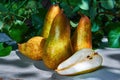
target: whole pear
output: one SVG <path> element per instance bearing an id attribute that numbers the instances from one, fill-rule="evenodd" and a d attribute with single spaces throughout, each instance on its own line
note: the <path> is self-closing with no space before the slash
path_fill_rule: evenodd
<path id="1" fill-rule="evenodd" d="M 36 37 L 33 37 L 26 42 L 21 44 L 18 44 L 18 49 L 21 53 L 22 54 L 29 58 L 33 60 L 41 60 L 42 58 L 43 48 L 45 41 L 45 39 L 44 38 L 39 36 L 34 36 Z"/>
<path id="2" fill-rule="evenodd" d="M 59 64 L 66 59 L 72 55 L 72 50 L 70 38 L 70 27 L 69 22 L 63 12 L 62 10 L 55 18 L 52 24 L 52 25 L 48 38 L 47 38 L 45 43 L 44 52 L 42 57 L 45 64 L 48 68 L 52 69 L 56 69 Z"/>
<path id="3" fill-rule="evenodd" d="M 50 6 L 50 7 L 45 17 L 43 28 L 42 32 L 42 36 L 45 38 L 49 38 L 48 37 L 52 23 L 55 17 L 60 11 L 60 9 L 58 5 L 57 4 Z"/>
<path id="4" fill-rule="evenodd" d="M 75 52 L 83 48 L 92 48 L 92 39 L 91 28 L 91 24 L 90 20 L 87 16 L 83 15 L 82 15 L 79 22 L 77 27 L 74 33 L 73 34 L 72 38 L 71 39 L 72 46 L 73 48 L 73 52 Z"/>

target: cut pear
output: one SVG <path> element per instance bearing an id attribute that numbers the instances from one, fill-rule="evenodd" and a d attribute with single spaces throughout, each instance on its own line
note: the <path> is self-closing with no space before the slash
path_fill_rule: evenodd
<path id="1" fill-rule="evenodd" d="M 82 49 L 78 51 L 69 58 L 60 64 L 57 69 L 61 69 L 74 64 L 74 63 L 78 63 L 77 62 L 82 60 L 85 58 L 87 57 L 85 56 L 88 56 L 93 53 L 94 53 L 94 51 L 88 48 L 86 49 Z M 66 66 L 66 64 L 67 64 L 67 65 Z"/>
<path id="2" fill-rule="evenodd" d="M 80 50 L 78 51 L 69 58 L 60 64 L 58 66 L 57 70 L 56 70 L 58 74 L 65 75 L 74 75 L 78 74 L 85 73 L 93 71 L 97 69 L 101 66 L 103 58 L 102 60 L 102 58 L 99 54 L 94 51 L 95 50 L 85 48 L 85 49 Z"/>

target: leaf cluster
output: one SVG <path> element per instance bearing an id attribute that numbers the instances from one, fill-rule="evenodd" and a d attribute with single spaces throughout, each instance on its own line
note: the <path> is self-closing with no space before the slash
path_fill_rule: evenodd
<path id="1" fill-rule="evenodd" d="M 18 43 L 21 43 L 26 41 L 32 37 L 41 34 L 42 28 L 44 23 L 44 19 L 47 11 L 51 4 L 56 4 L 56 3 L 60 5 L 60 7 L 64 9 L 64 12 L 67 16 L 69 18 L 72 32 L 73 33 L 77 26 L 80 18 L 82 14 L 86 15 L 90 18 L 92 26 L 91 30 L 92 32 L 92 34 L 93 48 L 97 48 L 109 46 L 108 47 L 120 48 L 120 0 L 22 0 L 1 0 L 0 3 L 0 32 L 3 32 L 7 34 L 10 38 Z M 0 55 L 1 56 L 2 54 L 1 53 L 6 53 L 4 55 L 12 50 L 11 47 L 4 47 L 3 44 L 5 43 L 0 43 Z M 108 40 L 108 44 L 103 46 L 100 44 L 103 43 L 104 43 L 102 39 L 104 38 L 105 36 Z M 6 52 L 1 52 L 4 50 Z M 8 48 L 10 49 L 5 49 Z"/>

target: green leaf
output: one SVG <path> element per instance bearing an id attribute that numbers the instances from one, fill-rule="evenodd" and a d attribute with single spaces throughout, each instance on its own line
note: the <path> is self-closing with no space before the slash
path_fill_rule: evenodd
<path id="1" fill-rule="evenodd" d="M 89 0 L 81 0 L 81 4 L 79 4 L 79 7 L 84 10 L 89 10 Z"/>
<path id="2" fill-rule="evenodd" d="M 29 1 L 28 2 L 28 3 L 26 7 L 28 8 L 32 8 L 30 9 L 35 8 L 36 8 L 37 4 L 36 6 L 36 2 L 37 1 L 31 0 Z"/>
<path id="3" fill-rule="evenodd" d="M 78 23 L 73 23 L 75 22 L 70 21 L 71 26 L 73 27 L 77 27 Z"/>
<path id="4" fill-rule="evenodd" d="M 1 21 L 0 22 L 0 32 L 3 32 L 7 34 L 11 26 L 9 25 L 11 24 L 6 24 L 5 22 Z"/>
<path id="5" fill-rule="evenodd" d="M 81 0 L 68 0 L 71 6 L 75 6 L 74 7 L 81 3 Z"/>
<path id="6" fill-rule="evenodd" d="M 12 39 L 18 42 L 21 42 L 22 40 L 21 36 L 22 38 L 22 32 L 21 31 L 16 29 L 13 29 L 9 31 L 9 34 Z"/>
<path id="7" fill-rule="evenodd" d="M 78 6 L 80 9 L 84 10 L 88 10 L 89 8 L 89 0 L 69 0 L 70 5 L 74 7 Z"/>
<path id="8" fill-rule="evenodd" d="M 0 50 L 4 48 L 3 45 L 3 43 L 0 43 Z"/>
<path id="9" fill-rule="evenodd" d="M 21 22 L 23 21 L 17 20 L 13 23 L 16 25 L 21 25 L 21 26 L 25 23 Z"/>
<path id="10" fill-rule="evenodd" d="M 39 9 L 39 15 L 38 15 L 41 19 L 42 20 L 44 21 L 45 15 L 46 17 L 47 10 L 43 8 L 39 8 L 38 11 Z"/>
<path id="11" fill-rule="evenodd" d="M 32 19 L 33 26 L 37 26 L 35 25 L 41 26 L 43 22 L 39 16 L 40 15 L 35 14 L 31 16 L 32 18 Z"/>
<path id="12" fill-rule="evenodd" d="M 110 47 L 115 48 L 120 48 L 120 26 L 119 28 L 115 28 L 115 29 L 110 31 L 108 38 L 108 40 Z"/>
<path id="13" fill-rule="evenodd" d="M 2 27 L 2 32 L 6 33 L 7 35 L 11 26 L 10 24 L 4 24 L 3 29 Z"/>
<path id="14" fill-rule="evenodd" d="M 105 8 L 106 9 L 113 9 L 115 4 L 115 0 L 101 0 L 101 6 Z"/>
<path id="15" fill-rule="evenodd" d="M 0 30 L 2 30 L 4 24 L 1 20 L 0 23 Z"/>
<path id="16" fill-rule="evenodd" d="M 116 28 L 120 27 L 120 22 L 107 22 L 105 26 L 105 29 L 104 29 L 106 33 L 108 33 L 112 30 Z"/>
<path id="17" fill-rule="evenodd" d="M 37 10 L 37 1 L 33 0 L 29 0 L 27 5 L 26 8 L 30 9 L 34 12 L 38 11 Z"/>
<path id="18" fill-rule="evenodd" d="M 94 1 L 92 2 L 90 8 L 89 9 L 90 19 L 93 20 L 94 20 L 94 19 L 97 14 L 98 4 L 96 0 L 92 0 Z"/>
<path id="19" fill-rule="evenodd" d="M 13 10 L 15 10 L 19 7 L 18 6 L 17 4 L 13 4 L 12 7 Z"/>
<path id="20" fill-rule="evenodd" d="M 0 57 L 3 57 L 9 55 L 12 50 L 12 47 L 10 46 L 4 47 L 2 42 L 1 44 L 0 42 Z"/>
<path id="21" fill-rule="evenodd" d="M 15 21 L 9 31 L 9 34 L 11 38 L 17 42 L 22 42 L 24 40 L 24 36 L 28 29 L 28 28 L 23 22 L 19 21 Z"/>
<path id="22" fill-rule="evenodd" d="M 94 22 L 93 21 L 92 28 L 92 32 L 95 32 L 99 30 L 99 28 L 100 28 L 98 23 Z"/>
<path id="23" fill-rule="evenodd" d="M 90 10 L 90 17 L 92 21 L 95 17 L 97 13 L 97 8 L 93 7 L 91 7 Z"/>
<path id="24" fill-rule="evenodd" d="M 79 9 L 79 6 L 77 6 L 73 9 L 72 13 L 79 11 L 80 7 Z"/>
<path id="25" fill-rule="evenodd" d="M 41 17 L 38 16 L 40 15 L 35 14 L 33 15 L 32 16 L 32 23 L 34 27 L 35 31 L 36 29 L 35 34 L 40 35 L 40 34 L 42 30 L 43 21 Z"/>
<path id="26" fill-rule="evenodd" d="M 0 3 L 0 12 L 7 12 L 8 10 L 4 5 Z"/>
<path id="27" fill-rule="evenodd" d="M 64 2 L 63 1 L 60 5 L 64 10 L 65 13 L 69 18 L 72 14 L 72 10 L 68 4 Z"/>
<path id="28" fill-rule="evenodd" d="M 25 9 L 26 8 L 20 8 L 18 11 L 18 15 L 20 16 L 24 15 Z"/>
<path id="29" fill-rule="evenodd" d="M 103 38 L 104 34 L 105 33 L 101 30 L 100 30 L 96 32 L 93 32 L 92 35 L 92 39 L 93 45 L 92 43 L 93 47 L 93 48 L 97 48 L 100 47 L 101 39 Z"/>

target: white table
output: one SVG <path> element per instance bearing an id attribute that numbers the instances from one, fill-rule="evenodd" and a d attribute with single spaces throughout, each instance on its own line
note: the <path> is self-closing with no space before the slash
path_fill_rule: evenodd
<path id="1" fill-rule="evenodd" d="M 33 61 L 20 54 L 18 51 L 12 51 L 10 55 L 6 57 L 0 57 L 0 80 L 1 80 L 2 77 L 3 79 L 4 80 L 120 80 L 120 49 L 112 49 L 106 48 L 108 49 L 97 49 L 96 51 L 100 54 L 102 55 L 104 60 L 103 61 L 102 68 L 96 71 L 90 73 L 74 76 L 62 76 L 58 75 L 55 71 L 49 70 L 49 69 L 45 67 L 44 63 L 41 61 Z"/>

